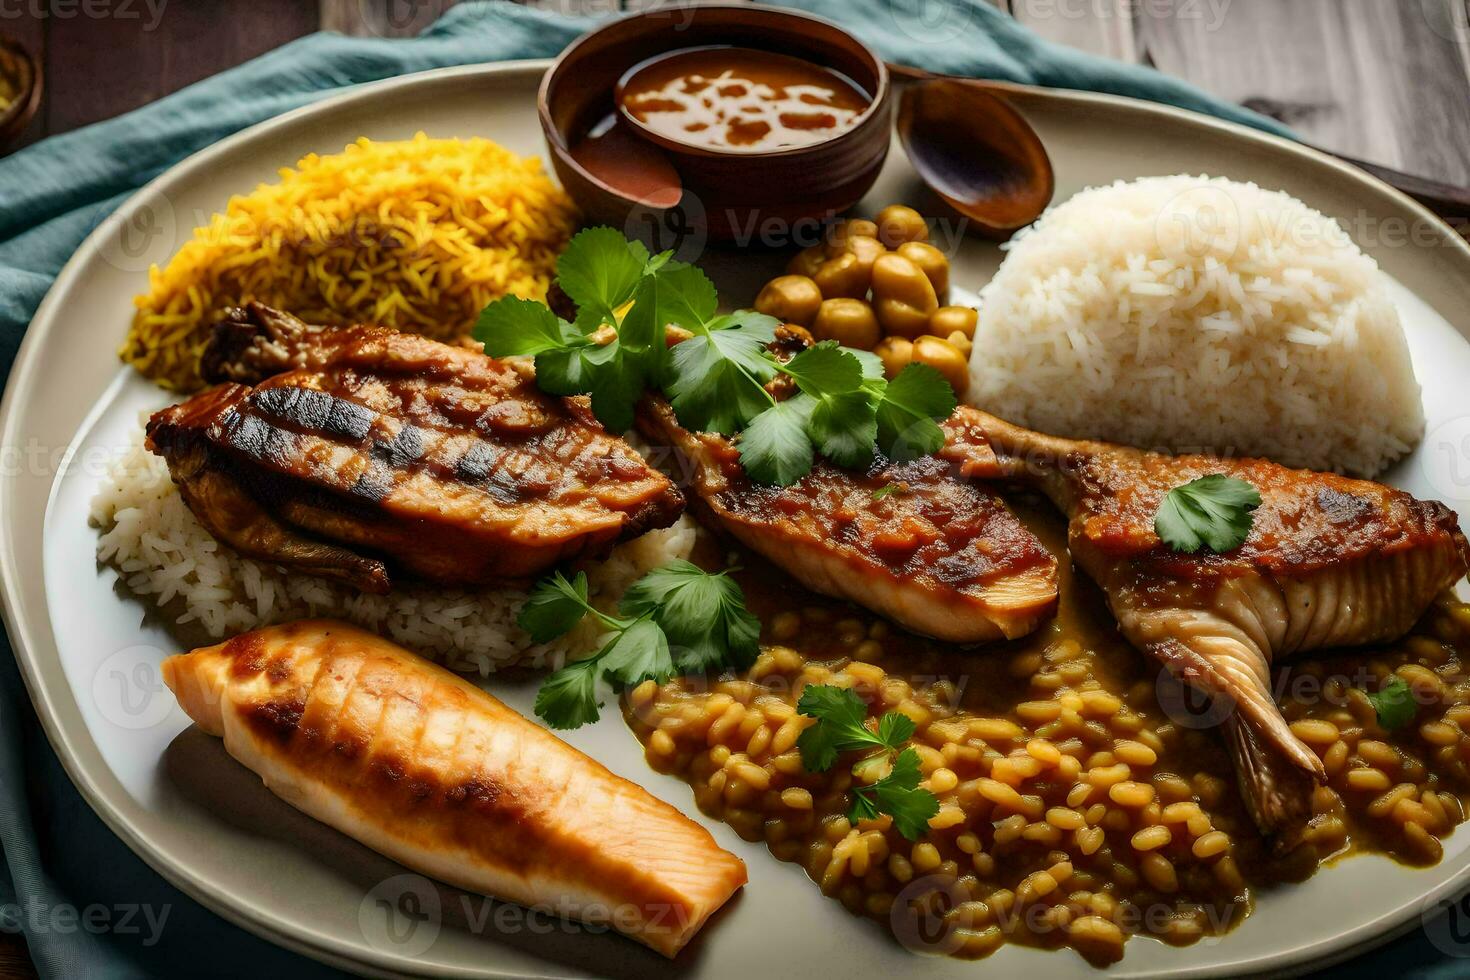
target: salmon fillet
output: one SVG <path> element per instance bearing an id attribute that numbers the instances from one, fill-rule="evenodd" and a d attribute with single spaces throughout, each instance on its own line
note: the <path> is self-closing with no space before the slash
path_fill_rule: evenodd
<path id="1" fill-rule="evenodd" d="M 171 657 L 163 663 L 164 679 L 187 714 L 205 731 L 224 740 L 226 750 L 292 806 L 415 870 L 464 889 L 615 928 L 672 958 L 747 879 L 744 863 L 717 845 L 707 830 L 457 676 L 365 631 L 334 621 L 305 621 L 248 632 L 222 644 Z"/>
<path id="2" fill-rule="evenodd" d="M 960 408 L 947 423 L 944 456 L 959 465 L 964 476 L 1017 481 L 1044 491 L 1069 518 L 1069 546 L 1076 561 L 1103 590 L 1125 636 L 1183 679 L 1229 707 L 1221 715 L 1245 800 L 1260 828 L 1288 844 L 1311 813 L 1311 788 L 1326 776 L 1320 757 L 1292 734 L 1271 694 L 1272 661 L 1307 651 L 1396 640 L 1410 629 L 1437 596 L 1465 576 L 1470 550 L 1453 511 L 1382 484 L 1280 466 L 1265 460 L 1151 453 L 1101 442 L 1067 440 L 1034 433 L 971 408 Z M 1177 553 L 1161 543 L 1153 519 L 1169 490 L 1211 473 L 1242 479 L 1256 488 L 1262 500 L 1245 543 L 1230 552 Z"/>

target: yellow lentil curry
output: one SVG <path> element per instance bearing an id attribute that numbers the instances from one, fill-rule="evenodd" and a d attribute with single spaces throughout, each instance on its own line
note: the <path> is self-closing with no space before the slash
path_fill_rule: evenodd
<path id="1" fill-rule="evenodd" d="M 654 768 L 690 781 L 699 807 L 783 860 L 801 864 L 822 890 L 853 912 L 880 920 L 911 949 L 983 957 L 1008 942 L 1074 949 L 1095 964 L 1118 960 L 1130 935 L 1144 934 L 1179 946 L 1228 931 L 1247 916 L 1254 886 L 1309 877 L 1321 864 L 1357 851 L 1383 851 L 1406 863 L 1431 864 L 1441 857 L 1440 839 L 1464 819 L 1464 794 L 1470 790 L 1470 684 L 1461 665 L 1470 653 L 1470 606 L 1446 595 L 1408 637 L 1389 647 L 1290 661 L 1278 671 L 1276 694 L 1294 733 L 1322 756 L 1330 783 L 1316 789 L 1305 841 L 1284 855 L 1274 854 L 1252 825 L 1237 790 L 1216 717 L 1192 705 L 1186 691 L 1121 639 L 1097 589 L 1073 571 L 1064 572 L 1056 621 L 1024 640 L 967 651 L 909 636 L 855 607 L 805 594 L 768 565 L 740 573 L 749 602 L 764 624 L 760 659 L 745 676 L 643 683 L 624 698 L 624 711 Z M 811 719 L 795 711 L 802 689 L 810 683 L 851 687 L 868 703 L 871 717 L 896 709 L 913 719 L 924 782 L 942 804 L 925 837 L 911 843 L 884 816 L 854 826 L 847 817 L 853 780 L 876 781 L 884 772 L 841 762 L 826 773 L 806 772 L 795 742 Z M 1394 673 L 1411 687 L 1418 712 L 1411 724 L 1385 731 L 1367 694 Z M 1065 554 L 1061 521 L 1027 504 L 1026 522 L 1056 554 Z"/>

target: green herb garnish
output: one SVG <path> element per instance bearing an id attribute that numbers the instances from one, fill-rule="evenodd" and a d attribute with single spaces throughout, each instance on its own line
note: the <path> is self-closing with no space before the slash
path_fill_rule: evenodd
<path id="1" fill-rule="evenodd" d="M 1367 697 L 1375 710 L 1379 724 L 1386 730 L 1393 731 L 1407 726 L 1413 722 L 1417 715 L 1417 708 L 1411 687 L 1401 677 L 1393 676 L 1375 693 L 1369 693 Z"/>
<path id="2" fill-rule="evenodd" d="M 570 631 L 589 614 L 614 635 L 594 656 L 565 666 L 545 679 L 535 701 L 535 713 L 554 729 L 575 728 L 596 720 L 600 710 L 599 686 L 604 679 L 623 689 L 650 679 L 662 683 L 675 674 L 725 668 L 748 669 L 758 653 L 759 622 L 745 609 L 743 593 L 727 573 L 710 574 L 681 559 L 648 573 L 630 587 L 619 606 L 620 617 L 607 615 L 590 604 L 585 573 L 569 580 L 560 571 L 539 582 L 522 608 L 517 621 L 536 643 L 545 643 Z"/>
<path id="3" fill-rule="evenodd" d="M 1218 474 L 1198 478 L 1168 492 L 1155 515 L 1154 529 L 1163 542 L 1176 552 L 1195 553 L 1206 547 L 1217 553 L 1223 553 L 1241 546 L 1249 535 L 1253 521 L 1252 512 L 1262 503 L 1260 493 L 1249 482 Z"/>
<path id="4" fill-rule="evenodd" d="M 903 746 L 915 733 L 914 721 L 899 712 L 889 711 L 879 719 L 876 731 L 867 726 L 867 705 L 851 690 L 828 685 L 806 686 L 798 702 L 798 712 L 818 719 L 801 733 L 797 743 L 804 766 L 811 772 L 827 772 L 841 753 L 860 750 L 880 750 L 867 756 L 853 767 L 854 774 L 861 776 L 897 753 L 888 774 L 869 785 L 855 786 L 849 818 L 855 822 L 874 819 L 884 813 L 892 815 L 896 827 L 908 840 L 915 840 L 926 831 L 928 820 L 938 812 L 938 800 L 932 793 L 918 788 L 920 773 L 917 752 Z"/>
<path id="5" fill-rule="evenodd" d="M 891 383 L 884 380 L 881 361 L 872 353 L 820 342 L 783 363 L 767 349 L 780 322 L 751 310 L 717 316 L 718 299 L 712 283 L 695 267 L 670 260 L 668 252 L 655 256 L 611 228 L 590 228 L 575 236 L 558 262 L 558 282 L 579 310 L 570 324 L 540 304 L 506 297 L 484 309 L 473 333 L 491 356 L 534 356 L 539 387 L 554 395 L 590 394 L 594 413 L 609 430 L 621 432 L 632 426 L 634 405 L 646 387 L 668 396 L 681 426 L 736 437 L 744 471 L 756 482 L 787 486 L 809 473 L 818 451 L 839 467 L 868 467 L 878 450 L 898 462 L 935 452 L 944 444 L 938 421 L 952 413 L 957 400 L 940 373 L 924 365 L 909 365 Z M 779 402 L 766 387 L 780 374 L 794 381 L 799 393 Z M 687 330 L 693 337 L 666 349 L 664 331 L 671 324 Z M 605 326 L 617 333 L 609 342 Z"/>
<path id="6" fill-rule="evenodd" d="M 930 820 L 939 812 L 939 800 L 931 793 L 918 787 L 920 780 L 920 766 L 918 754 L 911 748 L 905 748 L 897 756 L 888 775 L 869 786 L 857 786 L 853 788 L 853 802 L 848 817 L 854 821 L 875 819 L 882 813 L 890 814 L 899 832 L 910 841 L 916 840 L 926 832 Z"/>

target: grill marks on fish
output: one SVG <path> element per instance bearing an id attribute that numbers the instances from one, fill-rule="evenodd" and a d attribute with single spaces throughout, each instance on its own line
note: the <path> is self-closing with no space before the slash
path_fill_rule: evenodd
<path id="1" fill-rule="evenodd" d="M 1270 669 L 1274 659 L 1312 650 L 1395 640 L 1409 630 L 1437 596 L 1465 576 L 1470 549 L 1450 509 L 1380 484 L 1282 467 L 1264 460 L 1161 455 L 1103 443 L 1058 439 L 1023 429 L 973 409 L 960 408 L 946 425 L 948 442 L 942 454 L 970 477 L 1018 481 L 1044 491 L 1069 517 L 1069 547 L 1080 566 L 1102 587 L 1125 636 L 1181 678 L 1219 699 L 1245 800 L 1259 826 L 1288 844 L 1310 813 L 1310 788 L 1324 773 L 1320 758 L 1291 734 L 1272 696 Z M 1215 472 L 1242 479 L 1256 487 L 1262 498 L 1246 542 L 1229 553 L 1177 554 L 1160 541 L 1152 525 L 1159 505 L 1170 489 Z"/>
<path id="2" fill-rule="evenodd" d="M 370 633 L 336 622 L 306 621 L 268 628 L 164 661 L 163 675 L 184 709 L 203 730 L 223 739 L 228 752 L 292 805 L 413 869 L 467 889 L 577 918 L 618 910 L 610 924 L 671 957 L 747 879 L 742 861 L 718 847 L 706 830 L 465 681 Z"/>
<path id="3" fill-rule="evenodd" d="M 601 430 L 584 404 L 543 395 L 526 372 L 471 351 L 372 327 L 314 328 L 264 307 L 253 307 L 224 323 L 205 360 L 209 378 L 250 380 L 254 388 L 232 380 L 153 417 L 149 424 L 150 448 L 166 457 L 182 487 L 177 461 L 192 446 L 205 454 L 195 471 L 216 470 L 279 519 L 305 533 L 352 545 L 426 578 L 457 585 L 523 582 L 559 561 L 600 553 L 619 540 L 671 523 L 682 510 L 682 497 L 665 477 L 648 467 L 627 444 Z M 206 528 L 251 557 L 271 559 L 270 549 L 221 534 L 225 519 L 190 505 Z M 362 587 L 362 576 L 332 576 Z M 386 576 L 372 590 L 386 590 Z"/>
<path id="4" fill-rule="evenodd" d="M 789 488 L 759 485 L 745 477 L 734 443 L 720 435 L 684 430 L 666 401 L 649 396 L 639 409 L 639 427 L 649 438 L 675 447 L 693 466 L 695 488 L 704 518 L 783 568 L 812 590 L 857 602 L 918 633 L 954 642 L 971 643 L 1025 635 L 1054 612 L 1057 596 L 1057 562 L 1006 507 L 999 498 L 952 476 L 948 464 L 931 457 L 895 465 L 879 458 L 866 473 L 845 470 L 819 459 L 809 474 Z M 884 487 L 891 491 L 875 500 L 874 493 Z"/>

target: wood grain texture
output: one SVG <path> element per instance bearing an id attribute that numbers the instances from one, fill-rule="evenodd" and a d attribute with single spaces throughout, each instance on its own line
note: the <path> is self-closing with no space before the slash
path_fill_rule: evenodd
<path id="1" fill-rule="evenodd" d="M 1465 0 L 1291 0 L 1215 0 L 1216 6 L 1200 0 L 1197 16 L 1184 17 L 1182 2 L 1173 16 L 1137 18 L 1138 37 L 1151 60 L 1164 72 L 1186 78 L 1218 96 L 1265 111 L 1296 128 L 1304 137 L 1329 149 L 1437 179 L 1470 184 L 1470 30 L 1464 30 Z"/>
<path id="2" fill-rule="evenodd" d="M 156 20 L 143 3 L 130 6 L 136 18 L 70 16 L 46 18 L 46 60 L 49 91 L 44 123 L 46 132 L 58 133 L 121 114 L 256 56 L 317 28 L 317 11 L 297 0 L 250 0 L 249 6 L 230 0 L 192 0 L 186 3 L 167 3 Z"/>

